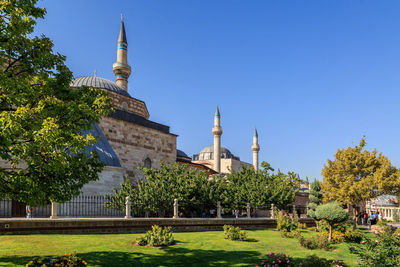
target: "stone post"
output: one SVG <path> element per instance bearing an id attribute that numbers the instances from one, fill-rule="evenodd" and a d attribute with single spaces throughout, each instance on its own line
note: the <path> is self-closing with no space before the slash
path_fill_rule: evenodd
<path id="1" fill-rule="evenodd" d="M 174 199 L 174 213 L 173 217 L 174 219 L 178 218 L 178 207 L 179 207 L 178 203 L 178 199 Z"/>
<path id="2" fill-rule="evenodd" d="M 217 218 L 220 219 L 222 218 L 221 213 L 221 204 L 219 200 L 217 203 Z"/>
<path id="3" fill-rule="evenodd" d="M 247 218 L 251 218 L 251 214 L 250 203 L 247 203 L 246 207 L 247 211 Z"/>
<path id="4" fill-rule="evenodd" d="M 130 198 L 128 195 L 126 198 L 125 206 L 126 210 L 126 214 L 124 218 L 126 219 L 130 219 L 131 217 L 131 203 Z"/>
<path id="5" fill-rule="evenodd" d="M 275 205 L 273 204 L 271 204 L 271 213 L 272 219 L 275 219 Z"/>
<path id="6" fill-rule="evenodd" d="M 57 205 L 58 207 L 57 203 L 53 202 L 51 204 L 51 214 L 50 219 L 58 219 L 57 212 Z"/>
<path id="7" fill-rule="evenodd" d="M 293 219 L 297 218 L 296 217 L 296 205 L 293 205 Z"/>

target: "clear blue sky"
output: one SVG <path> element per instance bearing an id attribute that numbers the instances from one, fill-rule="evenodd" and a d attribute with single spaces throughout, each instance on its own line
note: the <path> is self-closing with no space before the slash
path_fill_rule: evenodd
<path id="1" fill-rule="evenodd" d="M 128 43 L 128 61 L 134 70 L 128 82 L 131 96 L 145 101 L 150 113 L 150 119 L 170 126 L 173 133 L 178 134 L 178 147 L 190 155 L 197 153 L 205 146 L 212 144 L 213 115 L 217 104 L 220 108 L 223 133 L 222 144 L 243 160 L 251 163 L 251 148 L 254 126 L 258 129 L 261 149 L 259 158 L 284 171 L 294 171 L 305 177 L 322 179 L 321 170 L 328 157 L 332 158 L 337 149 L 356 144 L 366 134 L 369 149 L 376 148 L 390 158 L 396 166 L 400 167 L 400 120 L 399 116 L 400 82 L 400 1 L 377 1 L 279 0 L 273 1 L 217 0 L 145 0 L 127 1 L 85 0 L 53 1 L 48 0 L 38 2 L 49 11 L 44 21 L 39 21 L 36 33 L 42 33 L 54 40 L 56 51 L 67 56 L 67 63 L 75 76 L 92 75 L 95 68 L 98 76 L 113 80 L 112 64 L 116 61 L 116 44 L 120 23 L 120 13 L 124 14 Z"/>

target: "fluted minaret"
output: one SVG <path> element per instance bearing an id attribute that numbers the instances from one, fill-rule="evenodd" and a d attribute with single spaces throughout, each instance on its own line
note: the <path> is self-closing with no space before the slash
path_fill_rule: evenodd
<path id="1" fill-rule="evenodd" d="M 127 59 L 127 49 L 128 45 L 125 30 L 123 18 L 121 15 L 121 24 L 120 31 L 117 43 L 117 62 L 113 64 L 113 71 L 116 77 L 116 84 L 122 88 L 127 91 L 128 89 L 128 79 L 131 73 L 131 68 L 128 64 Z"/>
<path id="2" fill-rule="evenodd" d="M 218 107 L 217 107 L 214 119 L 214 127 L 212 131 L 214 138 L 214 170 L 219 173 L 220 173 L 221 165 L 221 154 L 220 150 L 221 146 L 221 141 L 222 129 L 220 126 L 220 115 Z"/>
<path id="3" fill-rule="evenodd" d="M 253 165 L 256 172 L 258 171 L 259 159 L 258 155 L 259 153 L 260 147 L 258 143 L 258 134 L 256 128 L 255 130 L 253 140 L 253 144 L 251 148 L 253 152 Z"/>

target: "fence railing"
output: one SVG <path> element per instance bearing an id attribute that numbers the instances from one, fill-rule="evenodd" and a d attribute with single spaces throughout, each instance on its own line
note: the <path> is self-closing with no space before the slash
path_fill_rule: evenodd
<path id="1" fill-rule="evenodd" d="M 88 196 L 82 195 L 71 199 L 73 200 L 67 202 L 58 204 L 57 211 L 58 217 L 71 217 L 78 218 L 76 217 L 87 218 L 110 217 L 123 217 L 124 213 L 118 210 L 106 208 L 104 204 L 106 200 L 105 196 Z M 20 202 L 8 199 L 0 200 L 0 218 L 23 217 L 27 217 L 26 205 Z M 32 218 L 48 218 L 51 214 L 51 203 L 47 205 L 35 207 L 31 207 L 32 213 Z"/>

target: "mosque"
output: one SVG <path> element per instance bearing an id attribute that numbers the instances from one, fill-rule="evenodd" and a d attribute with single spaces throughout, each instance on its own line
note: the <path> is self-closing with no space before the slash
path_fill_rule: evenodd
<path id="1" fill-rule="evenodd" d="M 239 170 L 244 166 L 251 166 L 251 164 L 242 161 L 221 144 L 222 129 L 220 123 L 220 114 L 217 107 L 214 119 L 214 127 L 212 131 L 214 138 L 214 145 L 206 147 L 193 157 L 189 157 L 182 151 L 176 148 L 177 135 L 171 132 L 168 126 L 149 120 L 150 114 L 144 102 L 131 96 L 128 92 L 128 79 L 132 71 L 128 61 L 128 43 L 123 18 L 122 19 L 117 44 L 117 62 L 113 64 L 113 71 L 116 77 L 116 83 L 97 76 L 85 76 L 75 78 L 71 83 L 71 88 L 83 86 L 88 86 L 107 91 L 116 110 L 100 121 L 91 132 L 96 137 L 100 137 L 98 142 L 87 151 L 96 150 L 102 161 L 106 163 L 106 167 L 99 175 L 99 180 L 85 185 L 81 192 L 85 195 L 102 195 L 113 192 L 113 188 L 118 188 L 127 177 L 134 182 L 145 177 L 143 172 L 137 169 L 140 165 L 149 168 L 158 168 L 161 162 L 171 163 L 176 162 L 205 170 L 210 175 L 219 173 L 224 174 Z M 260 150 L 257 131 L 255 130 L 252 149 L 253 153 L 253 167 L 258 170 L 258 151 Z M 215 158 L 215 154 L 221 156 Z"/>

